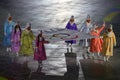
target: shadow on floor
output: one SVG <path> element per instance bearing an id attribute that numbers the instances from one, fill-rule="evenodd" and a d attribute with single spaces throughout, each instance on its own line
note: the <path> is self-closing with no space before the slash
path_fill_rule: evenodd
<path id="1" fill-rule="evenodd" d="M 74 53 L 65 53 L 66 62 L 67 68 L 67 72 L 63 75 L 65 76 L 57 76 L 45 75 L 45 73 L 41 72 L 42 67 L 38 66 L 38 67 L 37 71 L 33 72 L 31 72 L 31 71 L 28 67 L 15 62 L 9 55 L 7 56 L 0 56 L 0 65 L 3 65 L 1 66 L 0 67 L 0 76 L 7 77 L 10 79 L 10 80 L 14 80 L 15 79 L 16 80 L 78 80 L 79 70 L 79 68 L 76 63 L 76 54 Z M 9 78 L 15 78 L 13 79 L 11 79 Z"/>

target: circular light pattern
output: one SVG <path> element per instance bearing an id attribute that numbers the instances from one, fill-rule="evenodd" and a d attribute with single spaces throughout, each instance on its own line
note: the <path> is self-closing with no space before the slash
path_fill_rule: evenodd
<path id="1" fill-rule="evenodd" d="M 49 42 L 53 41 L 51 42 L 58 41 L 65 41 L 74 40 L 87 39 L 85 38 L 89 39 L 95 37 L 90 34 L 86 34 L 78 31 L 73 30 L 59 29 L 55 29 L 53 30 L 48 30 L 43 32 L 45 33 L 43 33 L 46 41 L 51 41 Z"/>
<path id="2" fill-rule="evenodd" d="M 58 34 L 54 34 L 48 38 L 51 40 L 70 40 L 78 38 L 78 35 L 73 35 L 66 33 L 56 33 Z"/>
<path id="3" fill-rule="evenodd" d="M 72 40 L 78 38 L 78 35 L 74 35 L 76 36 L 72 36 L 67 38 L 61 37 L 61 39 L 66 40 Z"/>
<path id="4" fill-rule="evenodd" d="M 62 38 L 70 36 L 70 34 L 64 33 L 59 33 L 57 34 L 53 34 L 52 37 L 49 38 L 51 38 L 55 37 L 57 38 L 61 38 L 64 37 Z"/>

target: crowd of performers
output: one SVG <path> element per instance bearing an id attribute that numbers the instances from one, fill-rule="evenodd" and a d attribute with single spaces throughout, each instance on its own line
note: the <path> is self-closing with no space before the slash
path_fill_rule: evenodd
<path id="1" fill-rule="evenodd" d="M 28 62 L 28 58 L 26 57 L 33 55 L 34 53 L 34 60 L 37 60 L 39 64 L 39 66 L 42 66 L 42 61 L 45 60 L 46 60 L 46 54 L 45 50 L 44 43 L 48 43 L 48 41 L 45 41 L 44 37 L 42 35 L 42 30 L 36 37 L 33 33 L 31 29 L 31 24 L 29 23 L 27 23 L 25 28 L 23 29 L 25 30 L 21 30 L 21 27 L 19 23 L 17 22 L 16 24 L 13 20 L 12 22 L 12 16 L 9 16 L 7 20 L 4 25 L 4 31 L 3 46 L 7 47 L 6 48 L 6 51 L 9 52 L 15 53 L 16 56 L 19 56 L 19 54 L 23 55 L 25 58 L 25 60 L 24 65 L 26 66 Z M 33 43 L 33 42 L 37 43 L 35 45 L 35 49 Z"/>
<path id="2" fill-rule="evenodd" d="M 12 52 L 15 53 L 16 56 L 22 55 L 26 57 L 34 54 L 34 60 L 37 60 L 40 66 L 41 64 L 42 66 L 42 61 L 45 60 L 46 60 L 46 53 L 44 43 L 49 43 L 49 41 L 46 41 L 43 36 L 42 31 L 36 36 L 34 34 L 31 29 L 31 24 L 29 23 L 27 23 L 24 29 L 25 30 L 21 30 L 21 26 L 20 26 L 19 22 L 16 22 L 16 23 L 12 20 L 12 16 L 9 15 L 4 25 L 4 33 L 3 44 L 6 48 L 7 53 L 8 52 Z M 104 57 L 104 61 L 109 61 L 109 59 L 112 55 L 113 57 L 113 47 L 116 46 L 116 40 L 115 35 L 112 28 L 112 24 L 111 26 L 110 24 L 108 28 L 104 28 L 106 27 L 105 22 L 101 27 L 97 27 L 99 26 L 95 24 L 93 26 L 91 19 L 89 15 L 86 20 L 83 24 L 80 29 L 78 29 L 76 24 L 74 20 L 74 16 L 71 16 L 71 17 L 67 24 L 65 28 L 67 29 L 79 31 L 87 34 L 89 33 L 96 37 L 89 39 L 83 39 L 83 47 L 87 47 L 89 49 L 90 55 L 92 55 L 94 57 L 96 53 L 100 56 L 103 55 Z M 76 40 L 70 40 L 68 41 L 64 41 L 66 42 L 68 47 L 70 46 L 71 48 L 72 44 L 76 44 Z M 102 34 L 100 33 L 104 30 L 102 29 L 106 29 L 104 33 Z M 28 60 L 26 58 L 26 60 L 25 64 L 27 65 Z M 33 42 L 35 42 L 35 46 L 34 48 Z"/>
<path id="3" fill-rule="evenodd" d="M 82 25 L 80 29 L 78 30 L 76 23 L 74 21 L 74 16 L 71 16 L 70 20 L 66 26 L 67 29 L 74 30 L 82 32 L 86 34 L 90 34 L 89 33 L 94 36 L 94 38 L 88 39 L 86 38 L 85 40 L 84 38 L 82 44 L 83 48 L 88 48 L 87 50 L 89 54 L 88 56 L 93 58 L 93 59 L 95 58 L 95 54 L 97 54 L 98 58 L 101 56 L 105 57 L 104 58 L 104 61 L 109 61 L 109 59 L 112 55 L 113 57 L 113 47 L 116 46 L 116 38 L 112 28 L 112 27 L 111 23 L 107 28 L 104 21 L 103 23 L 99 28 L 97 24 L 92 24 L 92 21 L 89 15 L 88 15 L 86 20 L 85 21 Z M 70 48 L 72 44 L 76 44 L 76 40 L 71 40 L 69 41 L 64 41 L 69 45 L 70 43 Z M 84 52 L 83 55 L 85 54 Z"/>

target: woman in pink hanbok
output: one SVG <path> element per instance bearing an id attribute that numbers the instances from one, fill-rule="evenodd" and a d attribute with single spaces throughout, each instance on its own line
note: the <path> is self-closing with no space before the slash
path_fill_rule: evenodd
<path id="1" fill-rule="evenodd" d="M 34 60 L 37 60 L 40 67 L 41 65 L 42 67 L 42 61 L 45 60 L 46 60 L 46 53 L 44 43 L 48 43 L 48 41 L 45 41 L 45 40 L 42 34 L 42 30 L 39 35 L 38 33 L 38 36 L 36 38 L 36 47 L 34 53 Z"/>
<path id="2" fill-rule="evenodd" d="M 21 31 L 20 25 L 18 24 L 17 23 L 12 31 L 12 35 L 11 40 L 12 44 L 11 48 L 12 46 L 11 50 L 12 48 L 12 52 L 16 53 L 17 57 L 19 55 L 20 45 Z"/>

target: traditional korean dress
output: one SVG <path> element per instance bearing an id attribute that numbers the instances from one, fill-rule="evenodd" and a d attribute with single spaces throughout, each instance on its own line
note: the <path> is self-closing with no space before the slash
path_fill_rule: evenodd
<path id="1" fill-rule="evenodd" d="M 101 37 L 100 39 L 100 34 L 101 32 L 104 28 L 104 26 L 101 27 L 96 29 L 96 31 L 94 30 L 91 31 L 91 34 L 97 38 L 92 38 L 90 41 L 90 52 L 94 53 L 99 52 L 101 52 L 102 48 L 103 41 Z"/>
<path id="2" fill-rule="evenodd" d="M 6 21 L 4 25 L 4 35 L 5 33 L 3 40 L 3 46 L 11 46 L 11 41 L 12 31 L 15 25 L 16 24 L 12 21 L 13 22 Z"/>
<path id="3" fill-rule="evenodd" d="M 93 27 L 91 23 L 83 23 L 82 27 L 81 25 L 81 30 L 80 31 L 87 34 L 88 33 L 90 33 L 92 27 Z"/>
<path id="4" fill-rule="evenodd" d="M 34 60 L 41 61 L 46 60 L 46 53 L 44 45 L 44 43 L 48 42 L 46 41 L 45 41 L 44 37 L 39 37 L 39 41 L 38 38 L 38 37 L 37 35 L 36 42 L 36 47 L 37 47 L 34 52 Z"/>
<path id="5" fill-rule="evenodd" d="M 32 31 L 29 31 L 29 32 L 26 30 L 25 29 L 22 33 L 21 38 L 21 44 L 20 53 L 26 56 L 28 56 L 33 55 L 34 51 L 33 44 L 33 40 L 35 40 L 35 36 L 34 36 Z"/>
<path id="6" fill-rule="evenodd" d="M 103 44 L 101 53 L 106 56 L 113 56 L 113 46 L 116 46 L 116 39 L 115 35 L 113 31 L 106 33 L 103 34 Z"/>
<path id="7" fill-rule="evenodd" d="M 71 24 L 69 21 L 67 25 L 66 24 L 66 29 L 73 30 L 79 31 L 78 30 L 76 23 Z M 76 43 L 76 40 L 71 40 L 67 41 L 64 42 L 74 44 Z"/>
<path id="8" fill-rule="evenodd" d="M 90 33 L 90 32 L 92 28 L 93 27 L 91 23 L 83 23 L 83 25 L 81 27 L 80 32 L 82 32 L 86 34 Z M 87 38 L 83 40 L 83 45 L 84 47 L 88 47 L 89 45 L 88 39 Z"/>
<path id="9" fill-rule="evenodd" d="M 11 48 L 13 52 L 16 52 L 14 53 L 19 52 L 20 48 L 20 44 L 21 32 L 20 30 L 16 30 L 16 32 L 15 34 L 15 29 L 13 29 L 12 34 L 11 41 L 12 39 L 12 48 Z"/>

